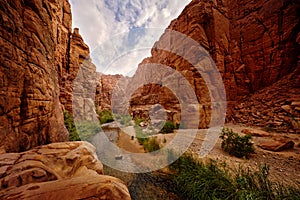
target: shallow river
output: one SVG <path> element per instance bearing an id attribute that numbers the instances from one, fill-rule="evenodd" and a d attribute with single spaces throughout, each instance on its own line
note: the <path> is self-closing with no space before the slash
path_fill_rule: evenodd
<path id="1" fill-rule="evenodd" d="M 118 171 L 119 170 L 112 169 L 106 166 L 104 168 L 104 172 L 106 175 L 110 175 L 118 178 L 124 181 L 128 187 L 131 197 L 134 200 L 174 200 L 181 199 L 172 192 L 176 190 L 174 185 L 167 175 L 161 172 L 156 172 L 136 174 L 132 174 Z"/>
<path id="2" fill-rule="evenodd" d="M 175 186 L 172 182 L 167 174 L 158 171 L 149 173 L 142 173 L 136 174 L 123 172 L 109 167 L 104 165 L 104 174 L 116 177 L 120 179 L 125 182 L 128 187 L 132 200 L 176 200 L 180 198 L 174 194 Z M 111 142 L 117 143 L 119 138 L 120 131 L 116 128 L 103 129 L 104 130 L 108 138 Z M 104 145 L 96 139 L 91 142 L 95 145 Z M 126 156 L 122 159 L 131 159 Z M 99 154 L 98 155 L 100 158 Z"/>

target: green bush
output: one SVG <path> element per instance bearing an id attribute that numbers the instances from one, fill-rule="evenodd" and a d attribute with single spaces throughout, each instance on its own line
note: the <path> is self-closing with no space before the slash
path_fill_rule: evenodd
<path id="1" fill-rule="evenodd" d="M 99 112 L 98 110 L 97 112 L 100 123 L 103 124 L 108 123 L 114 121 L 112 114 L 109 110 L 104 110 Z"/>
<path id="2" fill-rule="evenodd" d="M 143 123 L 144 121 L 144 119 L 137 118 L 135 119 L 135 123 L 138 127 L 142 121 Z"/>
<path id="3" fill-rule="evenodd" d="M 134 126 L 136 134 L 137 141 L 138 139 L 139 144 L 143 145 L 144 143 L 148 141 L 147 134 L 146 134 L 143 132 L 141 127 L 136 125 Z"/>
<path id="4" fill-rule="evenodd" d="M 241 168 L 237 171 L 229 173 L 225 163 L 221 165 L 212 160 L 206 164 L 198 160 L 195 160 L 191 154 L 184 154 L 169 167 L 174 173 L 171 177 L 172 182 L 175 184 L 174 192 L 176 193 L 184 199 L 196 200 L 200 199 L 207 200 L 215 199 L 252 200 L 260 199 L 265 200 L 300 199 L 300 187 L 286 187 L 281 184 L 274 183 L 269 180 L 269 167 L 265 165 L 260 167 L 258 171 L 252 171 L 249 169 L 245 169 Z"/>
<path id="5" fill-rule="evenodd" d="M 70 116 L 66 110 L 63 114 L 64 114 L 64 119 L 65 125 L 67 129 L 69 132 L 69 140 L 72 141 L 81 141 L 81 140 L 85 141 L 89 141 L 92 136 L 101 131 L 100 126 L 100 124 L 98 123 L 87 121 L 80 122 L 76 123 L 76 127 L 75 125 L 73 117 L 71 115 Z"/>
<path id="6" fill-rule="evenodd" d="M 84 121 L 76 124 L 77 130 L 80 135 L 81 140 L 86 141 L 90 141 L 91 137 L 100 132 L 101 131 L 100 124 L 92 121 Z"/>
<path id="7" fill-rule="evenodd" d="M 135 128 L 136 136 L 137 139 L 140 145 L 143 145 L 145 150 L 149 151 L 147 152 L 152 152 L 157 150 L 160 149 L 159 143 L 157 142 L 156 138 L 153 138 L 153 137 L 149 139 L 147 134 L 143 132 L 142 128 L 139 126 L 135 125 L 134 128 Z"/>
<path id="8" fill-rule="evenodd" d="M 70 115 L 69 115 L 67 111 L 65 111 L 63 112 L 64 118 L 64 123 L 69 133 L 69 141 L 79 141 L 81 140 L 78 134 L 74 121 L 73 117 Z"/>
<path id="9" fill-rule="evenodd" d="M 175 127 L 174 123 L 170 121 L 166 121 L 163 127 L 160 132 L 164 134 L 168 133 L 172 133 L 174 131 Z"/>
<path id="10" fill-rule="evenodd" d="M 119 123 L 126 126 L 130 126 L 132 124 L 130 123 L 132 119 L 130 115 L 124 115 L 122 116 L 121 117 L 119 122 L 121 122 Z"/>
<path id="11" fill-rule="evenodd" d="M 156 138 L 153 138 L 153 137 L 147 140 L 147 141 L 143 143 L 144 148 L 149 152 L 152 152 L 160 149 L 159 143 L 157 142 Z"/>
<path id="12" fill-rule="evenodd" d="M 222 143 L 221 146 L 224 151 L 229 153 L 229 154 L 240 158 L 243 157 L 248 158 L 249 154 L 254 153 L 254 149 L 253 144 L 250 140 L 252 139 L 252 136 L 250 135 L 240 136 L 236 133 L 231 130 L 233 129 L 223 129 L 221 134 L 220 137 L 222 139 Z"/>

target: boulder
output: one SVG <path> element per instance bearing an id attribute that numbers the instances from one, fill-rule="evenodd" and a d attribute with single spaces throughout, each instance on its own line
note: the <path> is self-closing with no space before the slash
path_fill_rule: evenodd
<path id="1" fill-rule="evenodd" d="M 103 166 L 96 156 L 95 147 L 86 142 L 67 142 L 65 143 L 55 143 L 48 145 L 38 147 L 26 152 L 5 154 L 0 155 L 0 189 L 0 199 L 123 199 L 131 199 L 127 188 L 122 181 L 113 177 L 103 175 Z"/>
<path id="2" fill-rule="evenodd" d="M 265 150 L 277 152 L 283 151 L 291 149 L 293 149 L 295 144 L 293 141 L 287 138 L 281 138 L 279 139 L 271 139 L 267 141 L 263 142 L 261 142 L 258 146 L 263 149 Z"/>
<path id="3" fill-rule="evenodd" d="M 28 184 L 11 190 L 5 190 L 0 192 L 2 199 L 24 199 L 28 200 L 41 199 L 45 200 L 62 199 L 92 199 L 90 200 L 104 199 L 125 200 L 130 198 L 128 191 L 125 185 L 118 179 L 112 177 L 101 175 L 103 176 L 96 176 L 88 173 L 85 177 L 77 177 L 69 178 L 47 182 L 39 183 Z"/>

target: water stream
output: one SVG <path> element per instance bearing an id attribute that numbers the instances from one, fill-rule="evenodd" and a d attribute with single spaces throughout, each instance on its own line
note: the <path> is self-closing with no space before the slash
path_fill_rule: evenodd
<path id="1" fill-rule="evenodd" d="M 116 177 L 120 179 L 125 182 L 128 187 L 132 200 L 174 200 L 181 199 L 174 193 L 176 190 L 174 183 L 171 180 L 169 175 L 161 171 L 157 171 L 148 173 L 142 173 L 136 174 L 132 173 L 128 173 L 117 170 L 107 166 L 104 166 L 104 174 Z M 117 143 L 119 138 L 120 130 L 117 128 L 113 128 L 105 128 L 103 129 L 108 138 L 112 142 Z"/>
<path id="2" fill-rule="evenodd" d="M 173 200 L 179 200 L 180 198 L 174 193 L 176 190 L 174 183 L 170 179 L 169 175 L 159 171 L 148 173 L 133 174 L 119 171 L 106 166 L 104 168 L 104 172 L 106 175 L 110 175 L 118 178 L 125 182 L 128 187 L 132 200 L 168 200 L 166 199 Z"/>

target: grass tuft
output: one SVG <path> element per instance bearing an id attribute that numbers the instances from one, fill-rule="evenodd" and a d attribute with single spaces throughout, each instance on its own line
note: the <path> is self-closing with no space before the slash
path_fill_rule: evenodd
<path id="1" fill-rule="evenodd" d="M 263 200 L 300 199 L 300 191 L 299 187 L 294 188 L 290 187 L 286 187 L 282 184 L 274 183 L 269 180 L 269 166 L 264 165 L 257 171 L 253 171 L 249 169 L 240 169 L 233 173 L 230 173 L 225 163 L 221 165 L 212 160 L 206 163 L 196 159 L 190 154 L 186 153 L 171 165 L 170 168 L 174 173 L 172 176 L 172 180 L 176 186 L 175 192 L 183 199 L 198 200 L 198 199 L 209 200 L 215 199 L 252 200 L 260 199 Z"/>

